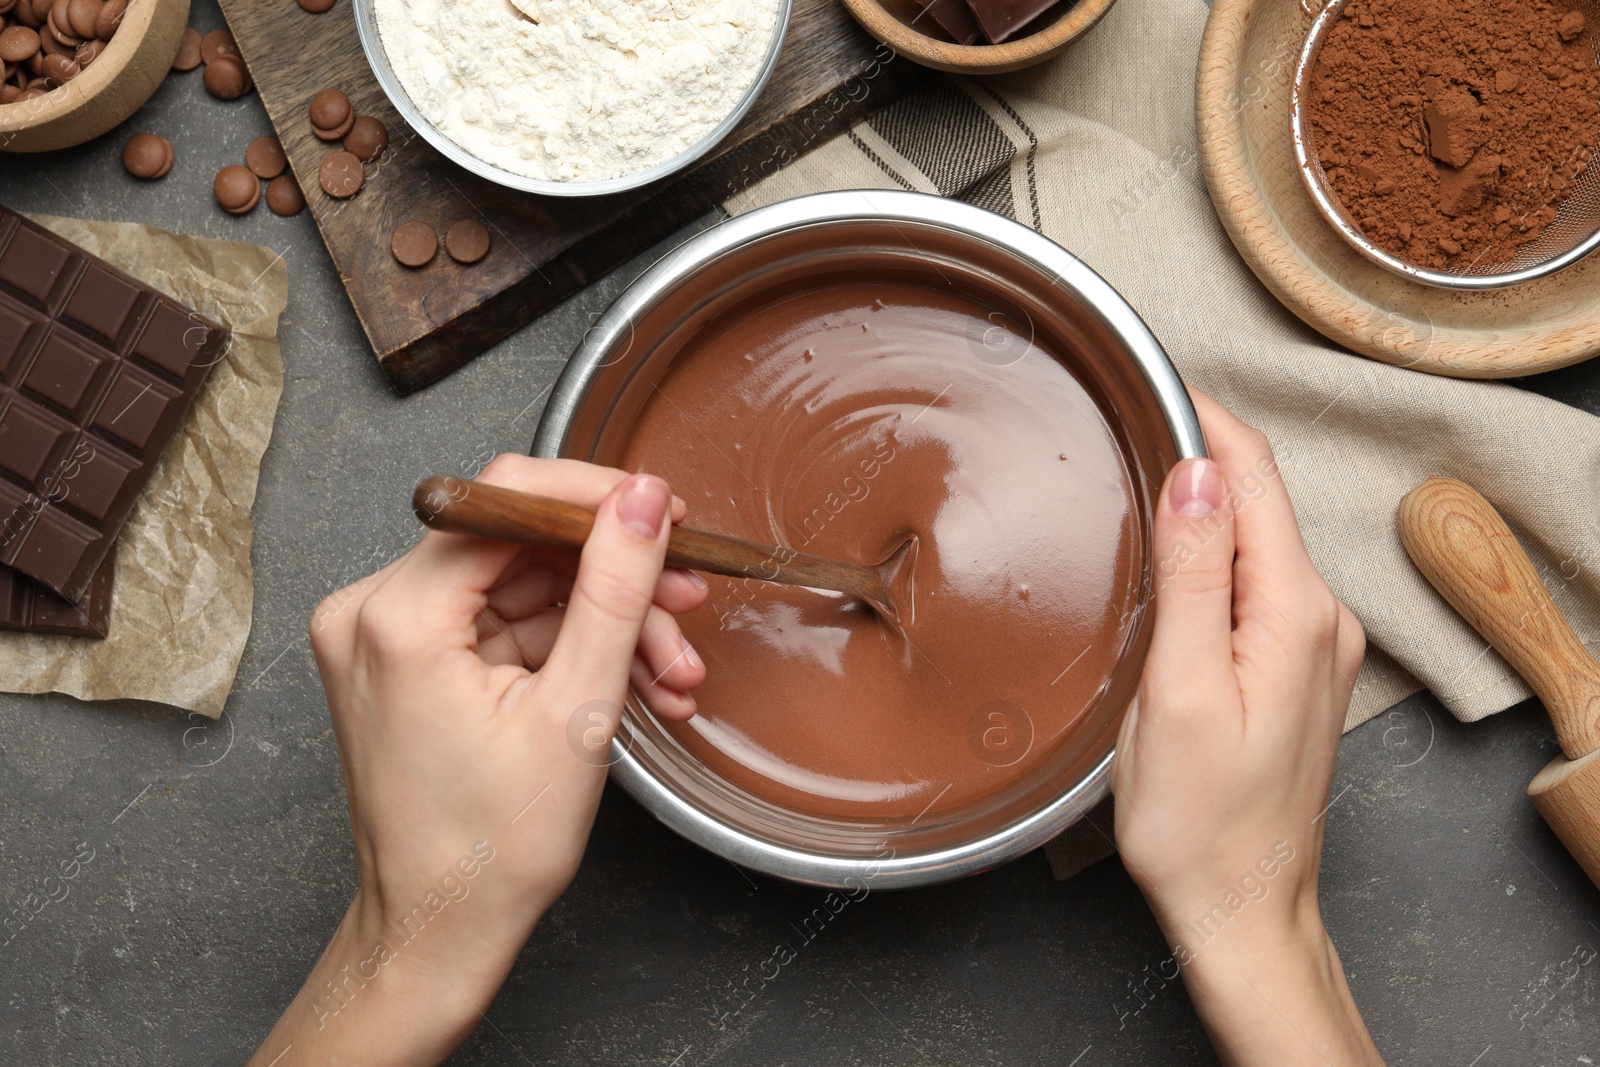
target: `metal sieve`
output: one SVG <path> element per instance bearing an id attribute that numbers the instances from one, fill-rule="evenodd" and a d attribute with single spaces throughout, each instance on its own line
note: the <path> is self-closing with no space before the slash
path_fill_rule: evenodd
<path id="1" fill-rule="evenodd" d="M 1319 160 L 1314 132 L 1306 121 L 1304 111 L 1309 94 L 1311 75 L 1327 31 L 1342 15 L 1350 0 L 1330 0 L 1316 16 L 1299 55 L 1292 91 L 1292 135 L 1299 172 L 1318 211 L 1339 236 L 1364 257 L 1404 277 L 1430 286 L 1467 291 L 1496 289 L 1549 276 L 1581 260 L 1600 246 L 1600 157 L 1590 163 L 1579 176 L 1574 189 L 1559 206 L 1556 219 L 1533 240 L 1521 246 L 1512 259 L 1491 265 L 1470 265 L 1451 271 L 1432 270 L 1407 262 L 1374 245 L 1362 233 L 1331 188 Z M 1594 27 L 1600 28 L 1600 0 L 1570 0 L 1572 8 L 1581 11 Z"/>

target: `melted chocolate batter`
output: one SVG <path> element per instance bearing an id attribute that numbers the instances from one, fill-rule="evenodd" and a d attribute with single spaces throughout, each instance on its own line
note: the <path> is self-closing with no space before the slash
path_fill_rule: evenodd
<path id="1" fill-rule="evenodd" d="M 843 595 L 712 576 L 709 604 L 680 621 L 709 668 L 695 719 L 666 728 L 711 769 L 747 791 L 787 809 L 838 819 L 921 818 L 992 794 L 1045 762 L 1095 703 L 1123 653 L 1134 619 L 1144 551 L 1128 464 L 1101 410 L 1061 361 L 1029 340 L 1025 328 L 973 299 L 906 281 L 860 277 L 827 281 L 724 316 L 688 342 L 641 413 L 625 457 L 627 468 L 658 473 L 688 502 L 691 525 L 857 562 L 877 563 L 911 531 L 919 536 L 914 619 L 903 636 Z"/>

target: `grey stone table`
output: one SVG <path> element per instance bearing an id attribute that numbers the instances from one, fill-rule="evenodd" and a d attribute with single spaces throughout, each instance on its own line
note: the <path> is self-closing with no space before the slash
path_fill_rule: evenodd
<path id="1" fill-rule="evenodd" d="M 117 163 L 124 133 L 45 158 L 0 157 L 0 201 L 19 209 L 123 220 L 273 246 L 289 262 L 291 298 L 280 330 L 288 379 L 255 510 L 256 621 L 225 717 L 212 726 L 156 706 L 0 695 L 0 913 L 14 907 L 65 859 L 93 851 L 62 899 L 52 902 L 0 950 L 0 1064 L 221 1064 L 242 1061 L 266 1032 L 317 956 L 352 892 L 355 873 L 335 744 L 304 630 L 316 602 L 417 536 L 405 502 L 421 475 L 473 469 L 490 453 L 527 449 L 548 387 L 576 337 L 646 259 L 598 283 L 437 386 L 397 399 L 375 365 L 309 217 L 225 216 L 210 200 L 210 178 L 269 126 L 255 97 L 222 105 L 192 75 L 170 78 L 130 128 L 163 132 L 177 146 L 174 170 L 156 185 L 130 180 Z M 537 931 L 482 1025 L 451 1063 L 534 1064 L 1149 1064 L 1215 1060 L 1180 984 L 1164 984 L 1156 971 L 1168 953 L 1136 890 L 1115 860 L 1058 885 L 1038 854 L 957 884 L 916 892 L 874 893 L 802 935 L 823 894 L 746 873 L 674 837 L 626 797 L 609 791 L 578 881 Z M 1334 786 L 1322 883 L 1327 919 L 1379 1047 L 1396 1063 L 1475 1065 L 1594 1063 L 1600 1056 L 1600 899 L 1522 795 L 1527 780 L 1556 751 L 1548 724 L 1533 704 L 1466 728 L 1418 697 L 1346 737 Z M 1522 384 L 1600 413 L 1600 362 Z M 777 980 L 735 992 L 782 941 L 797 953 Z M 222 24 L 213 2 L 198 3 L 193 20 L 203 31 Z"/>

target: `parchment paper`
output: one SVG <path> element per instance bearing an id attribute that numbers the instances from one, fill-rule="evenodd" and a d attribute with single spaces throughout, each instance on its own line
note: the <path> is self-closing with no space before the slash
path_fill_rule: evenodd
<path id="1" fill-rule="evenodd" d="M 0 632 L 0 690 L 29 693 L 57 691 L 85 699 L 129 698 L 163 703 L 216 718 L 222 713 L 250 629 L 253 600 L 250 510 L 255 497 L 261 458 L 269 441 L 284 379 L 276 328 L 287 299 L 287 268 L 279 254 L 259 246 L 177 235 L 141 225 L 33 216 L 38 223 L 232 329 L 232 338 L 129 517 L 119 540 L 109 636 L 99 639 Z"/>

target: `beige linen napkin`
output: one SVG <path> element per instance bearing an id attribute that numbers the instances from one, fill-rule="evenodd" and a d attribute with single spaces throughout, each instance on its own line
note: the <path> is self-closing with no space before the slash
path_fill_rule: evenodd
<path id="1" fill-rule="evenodd" d="M 34 216 L 35 221 L 233 330 L 226 356 L 214 367 L 177 436 L 171 441 L 119 537 L 109 636 L 104 640 L 48 635 L 0 633 L 0 690 L 31 693 L 56 691 L 87 699 L 130 698 L 164 703 L 215 718 L 221 715 L 250 629 L 253 598 L 250 512 L 283 385 L 283 369 L 275 328 L 287 300 L 287 269 L 271 248 L 177 235 L 141 225 Z"/>
<path id="2" fill-rule="evenodd" d="M 1462 721 L 1474 721 L 1529 697 L 1529 690 L 1424 581 L 1406 558 L 1395 528 L 1399 498 L 1430 474 L 1449 474 L 1477 487 L 1504 512 L 1581 638 L 1594 649 L 1600 635 L 1600 420 L 1570 407 L 1506 385 L 1440 378 L 1375 362 L 1346 352 L 1305 327 L 1261 286 L 1239 258 L 1214 214 L 1198 170 L 1194 124 L 1194 71 L 1207 9 L 1199 0 L 1120 0 L 1098 26 L 1055 60 L 1025 72 L 984 80 L 940 78 L 727 202 L 732 213 L 822 189 L 901 188 L 953 196 L 1011 216 L 1056 240 L 1116 286 L 1160 337 L 1183 376 L 1267 434 L 1273 444 L 1311 556 L 1326 579 L 1366 626 L 1370 650 L 1346 719 L 1348 730 L 1425 685 Z"/>

